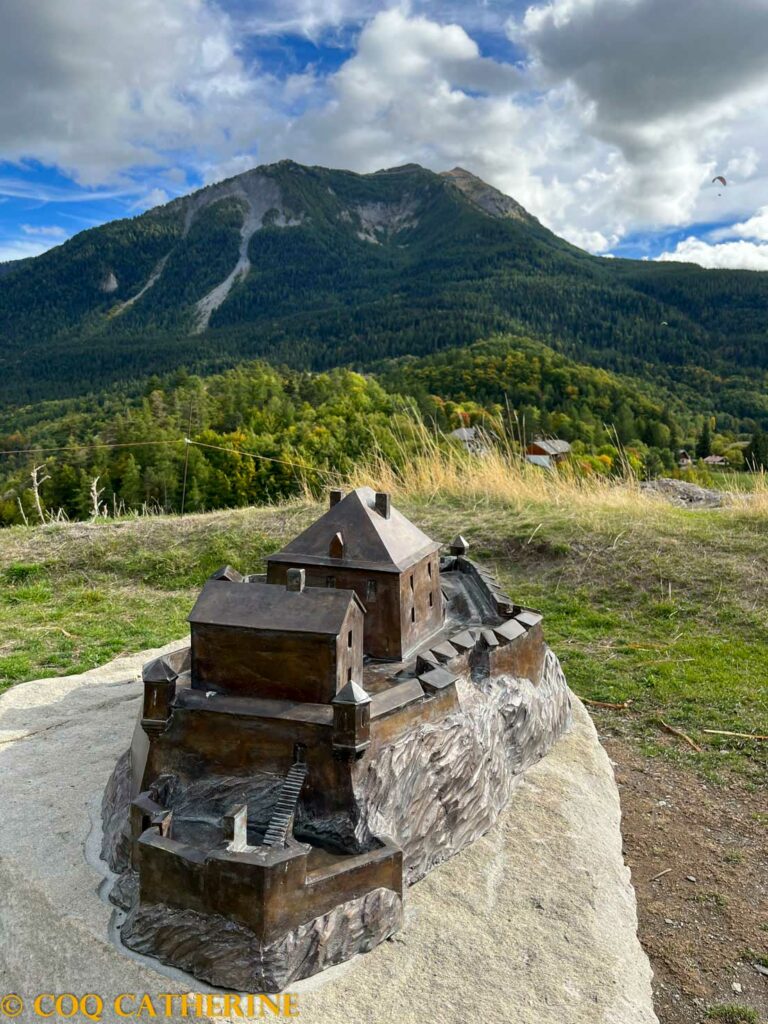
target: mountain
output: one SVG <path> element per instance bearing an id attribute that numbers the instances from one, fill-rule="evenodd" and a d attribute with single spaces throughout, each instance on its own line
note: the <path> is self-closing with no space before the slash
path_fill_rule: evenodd
<path id="1" fill-rule="evenodd" d="M 425 355 L 508 331 L 527 333 L 575 359 L 713 399 L 713 407 L 735 422 L 763 417 L 761 382 L 745 387 L 745 381 L 768 368 L 765 313 L 768 303 L 768 273 L 705 270 L 692 266 L 593 257 L 553 234 L 516 202 L 460 167 L 440 175 L 413 164 L 364 175 L 284 161 L 252 170 L 135 217 L 86 231 L 39 257 L 0 267 L 0 402 L 8 406 L 42 398 L 64 397 L 178 368 L 212 373 L 253 356 L 299 368 L 360 367 L 402 355 Z"/>

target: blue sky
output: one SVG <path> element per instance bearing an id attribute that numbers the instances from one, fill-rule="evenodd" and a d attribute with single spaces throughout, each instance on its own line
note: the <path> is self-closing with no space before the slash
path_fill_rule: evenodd
<path id="1" fill-rule="evenodd" d="M 0 11 L 0 84 L 13 101 L 0 108 L 0 261 L 34 255 L 91 226 L 136 213 L 214 180 L 285 157 L 365 172 L 413 160 L 438 170 L 461 164 L 513 196 L 551 228 L 592 252 L 655 259 L 693 259 L 705 265 L 768 269 L 768 0 L 741 0 L 735 5 L 703 0 L 547 0 L 532 3 L 345 0 L 162 0 L 35 0 L 6 0 Z M 729 181 L 725 190 L 711 183 L 722 172 Z"/>

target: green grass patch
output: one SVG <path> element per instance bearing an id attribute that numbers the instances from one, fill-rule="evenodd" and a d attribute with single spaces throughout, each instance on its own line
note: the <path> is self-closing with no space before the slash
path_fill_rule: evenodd
<path id="1" fill-rule="evenodd" d="M 709 1008 L 707 1012 L 707 1020 L 719 1021 L 722 1024 L 759 1024 L 759 1018 L 757 1012 L 753 1009 L 741 1005 L 731 1004 L 718 1004 Z"/>

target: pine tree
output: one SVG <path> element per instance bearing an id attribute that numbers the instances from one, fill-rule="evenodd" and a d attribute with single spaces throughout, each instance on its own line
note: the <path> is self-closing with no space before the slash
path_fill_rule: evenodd
<path id="1" fill-rule="evenodd" d="M 138 462 L 131 452 L 125 462 L 125 467 L 122 473 L 118 491 L 120 499 L 124 502 L 126 507 L 135 509 L 140 507 L 144 496 L 141 472 Z"/>
<path id="2" fill-rule="evenodd" d="M 746 464 L 748 468 L 755 471 L 768 468 L 768 435 L 759 429 L 753 436 L 744 453 Z"/>
<path id="3" fill-rule="evenodd" d="M 700 434 L 696 444 L 696 454 L 697 458 L 702 459 L 711 455 L 711 431 L 709 418 L 706 418 Z"/>

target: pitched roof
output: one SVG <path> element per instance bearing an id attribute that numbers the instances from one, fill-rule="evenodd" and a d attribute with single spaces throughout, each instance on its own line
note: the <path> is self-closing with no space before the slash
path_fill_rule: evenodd
<path id="1" fill-rule="evenodd" d="M 188 618 L 189 623 L 229 626 L 264 631 L 290 632 L 337 635 L 341 629 L 350 605 L 355 602 L 364 612 L 363 606 L 353 591 L 318 587 L 306 588 L 301 591 L 290 591 L 278 584 L 240 583 L 219 580 L 207 582 Z"/>
<path id="2" fill-rule="evenodd" d="M 336 694 L 331 703 L 336 704 L 350 704 L 357 705 L 370 703 L 371 699 L 367 692 L 358 684 L 354 681 L 350 681 Z"/>
<path id="3" fill-rule="evenodd" d="M 454 438 L 464 441 L 473 441 L 476 437 L 477 431 L 475 427 L 461 427 L 463 428 L 458 428 L 450 432 L 448 436 Z"/>
<path id="4" fill-rule="evenodd" d="M 534 445 L 549 455 L 566 454 L 571 450 L 571 446 L 569 442 L 557 439 L 535 439 L 530 447 Z"/>
<path id="5" fill-rule="evenodd" d="M 375 493 L 370 487 L 362 487 L 352 491 L 334 505 L 318 520 L 280 551 L 270 557 L 269 561 L 308 563 L 343 567 L 364 568 L 376 571 L 402 571 L 440 547 L 392 506 L 388 518 L 375 509 Z M 332 559 L 329 554 L 329 543 L 337 533 L 341 533 L 344 545 L 342 558 Z"/>

